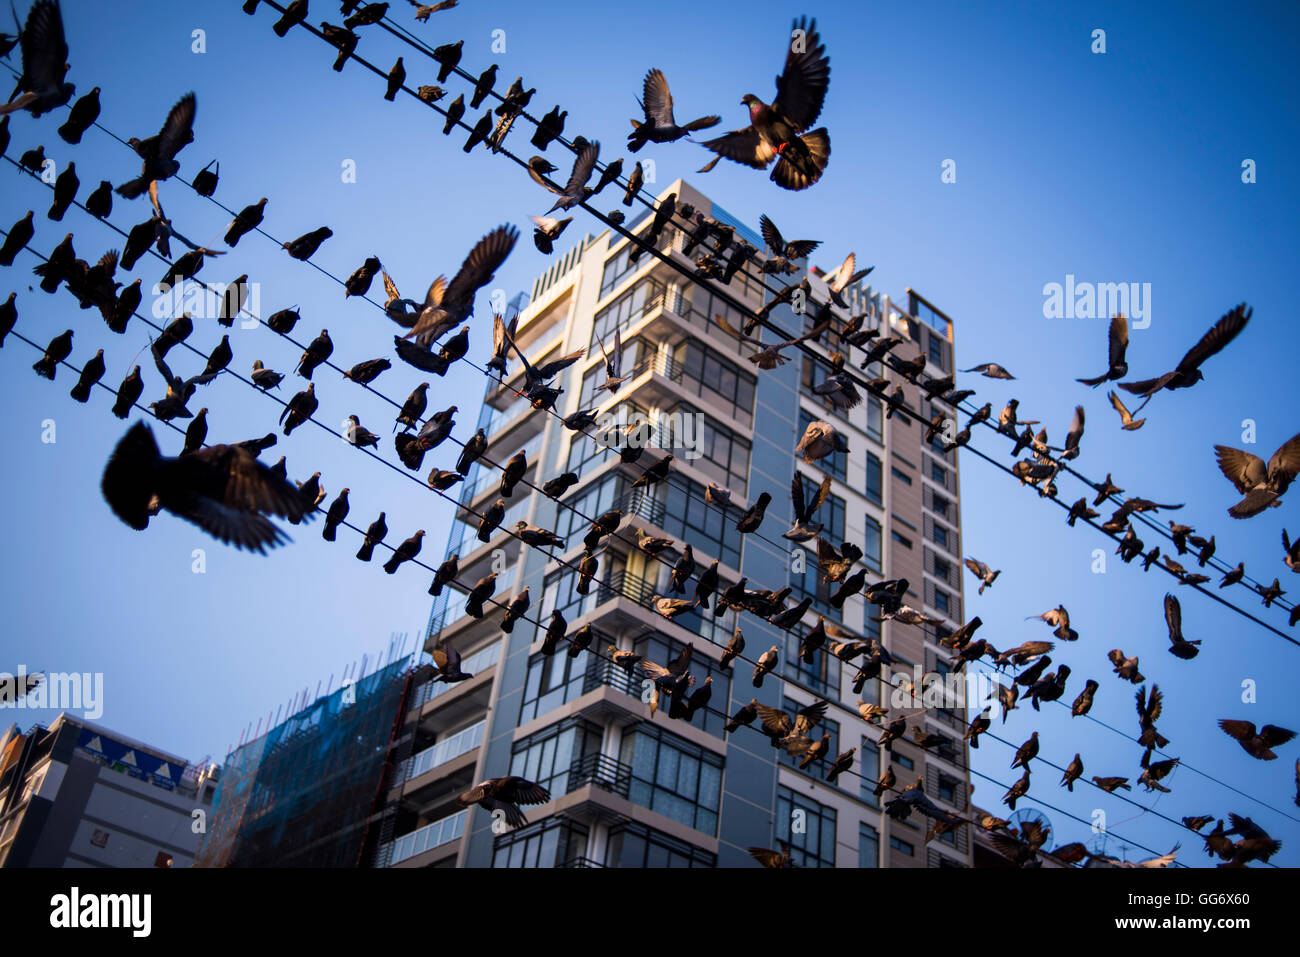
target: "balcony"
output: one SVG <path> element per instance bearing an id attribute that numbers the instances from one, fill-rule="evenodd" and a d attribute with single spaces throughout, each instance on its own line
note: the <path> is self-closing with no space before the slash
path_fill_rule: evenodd
<path id="1" fill-rule="evenodd" d="M 486 718 L 461 731 L 412 756 L 402 763 L 398 777 L 398 781 L 409 781 L 482 745 L 486 728 Z"/>
<path id="2" fill-rule="evenodd" d="M 387 859 L 387 866 L 391 867 L 424 852 L 457 840 L 463 835 L 466 821 L 470 809 L 465 809 L 426 825 L 380 848 L 379 857 L 381 861 Z"/>
<path id="3" fill-rule="evenodd" d="M 461 669 L 473 676 L 477 676 L 496 665 L 500 657 L 502 643 L 498 641 L 462 660 Z M 459 687 L 459 683 L 448 683 L 440 681 L 429 681 L 417 691 L 413 705 L 414 709 L 421 709 L 426 704 Z"/>
<path id="4" fill-rule="evenodd" d="M 580 856 L 571 858 L 557 866 L 557 868 L 605 868 L 604 864 L 589 858 Z"/>
<path id="5" fill-rule="evenodd" d="M 593 786 L 625 798 L 629 797 L 632 772 L 631 767 L 608 755 L 597 753 L 584 755 L 571 769 L 567 789 L 569 793 L 585 786 Z"/>

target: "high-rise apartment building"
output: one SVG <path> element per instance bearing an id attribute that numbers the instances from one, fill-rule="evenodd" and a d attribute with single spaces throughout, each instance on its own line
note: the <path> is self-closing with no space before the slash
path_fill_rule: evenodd
<path id="1" fill-rule="evenodd" d="M 522 483 L 506 503 L 505 518 L 487 543 L 478 541 L 476 515 L 499 498 L 500 471 L 480 464 L 467 477 L 446 555 L 459 555 L 461 583 L 496 572 L 498 600 L 530 589 L 532 622 L 562 611 L 570 633 L 590 623 L 593 652 L 542 654 L 539 627 L 522 621 L 504 635 L 495 607 L 482 620 L 466 614 L 464 591 L 450 587 L 434 603 L 425 648 L 451 641 L 474 677 L 458 684 L 430 683 L 417 691 L 408 719 L 415 741 L 391 794 L 398 808 L 393 841 L 380 848 L 378 864 L 390 866 L 754 866 L 746 848 L 789 842 L 800 866 L 881 867 L 970 866 L 968 827 L 927 841 L 927 819 L 892 820 L 873 784 L 891 763 L 900 789 L 920 779 L 935 804 L 965 813 L 969 792 L 964 709 L 950 700 L 917 714 L 911 723 L 931 736 L 924 750 L 910 734 L 887 750 L 877 745 L 881 730 L 859 716 L 859 701 L 891 704 L 893 673 L 923 685 L 920 674 L 944 674 L 949 653 L 934 641 L 943 630 L 870 620 L 879 610 L 858 594 L 836 609 L 818 575 L 815 541 L 799 546 L 781 537 L 793 521 L 789 487 L 798 472 L 809 495 L 829 474 L 831 495 L 816 516 L 828 541 L 860 544 L 869 580 L 907 578 L 906 603 L 956 627 L 963 622 L 958 475 L 956 456 L 925 440 L 925 427 L 870 396 L 850 412 L 837 412 L 812 391 L 828 368 L 789 348 L 787 364 L 763 372 L 745 358 L 754 349 L 722 331 L 714 317 L 743 322 L 710 280 L 695 282 L 609 230 L 563 254 L 535 283 L 518 319 L 517 344 L 534 364 L 583 348 L 588 354 L 555 380 L 564 390 L 551 416 L 517 394 L 523 371 L 512 356 L 505 382 L 489 381 L 480 418 L 494 463 L 525 451 L 533 485 L 570 470 L 580 477 L 559 503 Z M 808 596 L 812 603 L 801 624 L 786 632 L 755 615 L 696 610 L 669 622 L 649 608 L 651 595 L 666 594 L 670 565 L 689 542 L 700 572 L 717 559 L 723 588 L 745 577 L 749 588 L 789 589 L 788 606 Z M 911 289 L 904 304 L 863 287 L 846 292 L 848 309 L 834 308 L 835 328 L 860 314 L 866 327 L 903 338 L 901 360 L 924 354 L 931 376 L 954 370 L 952 322 Z M 693 643 L 696 687 L 711 678 L 711 702 L 690 721 L 650 713 L 644 679 L 607 661 L 611 643 L 663 664 Z M 754 725 L 724 734 L 725 718 L 752 699 L 791 711 L 824 697 L 831 706 L 812 736 L 830 735 L 829 755 L 804 771 Z M 527 809 L 528 826 L 496 832 L 488 812 L 457 807 L 455 796 L 484 778 L 520 774 L 549 788 L 550 803 Z M 820 651 L 807 666 L 798 657 L 800 640 L 820 615 L 858 636 L 880 637 L 896 662 L 855 692 L 860 660 L 849 663 Z M 655 444 L 633 464 L 559 420 L 580 408 L 651 423 Z M 590 520 L 611 508 L 622 510 L 623 526 L 601 546 L 596 582 L 582 595 L 574 570 Z M 766 492 L 773 497 L 759 532 L 743 536 L 734 528 L 741 508 L 724 512 L 703 499 L 710 481 L 728 487 L 742 509 Z M 849 450 L 806 465 L 792 451 L 812 420 L 830 421 L 847 439 Z M 731 228 L 760 251 L 761 237 L 681 180 L 662 191 Z M 668 227 L 657 247 L 693 272 L 702 252 L 681 229 Z M 938 411 L 904 378 L 877 363 L 859 376 L 902 382 L 907 408 L 927 421 Z M 558 532 L 566 544 L 553 551 L 524 546 L 507 531 L 520 520 Z M 599 343 L 609 350 L 620 333 L 626 381 L 616 394 L 596 389 L 606 376 Z M 737 274 L 725 293 L 754 310 L 772 297 L 756 279 Z M 666 451 L 675 455 L 669 479 L 650 489 L 632 489 L 634 480 Z M 812 320 L 785 305 L 771 311 L 775 325 L 795 335 Z M 656 559 L 635 546 L 637 528 L 677 543 Z M 775 645 L 781 662 L 756 690 L 752 662 Z M 720 653 L 740 625 L 746 660 L 721 670 Z M 826 782 L 830 760 L 856 748 L 852 771 Z M 811 347 L 825 356 L 848 347 L 832 334 Z M 828 298 L 819 273 L 809 271 L 813 304 Z M 643 233 L 651 224 L 644 214 L 628 228 Z M 794 277 L 764 277 L 775 289 Z"/>

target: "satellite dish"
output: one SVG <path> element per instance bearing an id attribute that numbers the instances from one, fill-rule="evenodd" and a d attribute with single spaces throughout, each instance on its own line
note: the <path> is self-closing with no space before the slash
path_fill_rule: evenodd
<path id="1" fill-rule="evenodd" d="M 1009 827 L 1019 836 L 1023 835 L 1025 824 L 1029 822 L 1036 823 L 1047 837 L 1041 849 L 1045 852 L 1050 851 L 1054 845 L 1054 830 L 1050 821 L 1045 814 L 1035 808 L 1022 808 L 1015 811 L 1008 820 Z"/>

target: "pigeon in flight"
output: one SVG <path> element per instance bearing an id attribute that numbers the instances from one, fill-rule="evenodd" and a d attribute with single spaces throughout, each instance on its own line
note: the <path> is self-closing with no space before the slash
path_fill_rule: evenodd
<path id="1" fill-rule="evenodd" d="M 419 345 L 425 348 L 472 316 L 475 296 L 478 290 L 488 283 L 513 249 L 518 238 L 517 228 L 504 224 L 481 238 L 465 259 L 455 277 L 447 284 L 440 277 L 432 283 L 412 329 L 401 338 L 408 339 L 414 338 Z"/>
<path id="2" fill-rule="evenodd" d="M 825 502 L 830 492 L 831 482 L 830 476 L 825 476 L 816 493 L 805 501 L 803 475 L 796 470 L 791 485 L 791 497 L 794 515 L 792 527 L 782 537 L 795 542 L 806 542 L 816 537 L 823 529 L 823 524 L 812 522 L 812 516 Z"/>
<path id="3" fill-rule="evenodd" d="M 792 274 L 799 270 L 794 261 L 807 258 L 822 242 L 815 240 L 801 240 L 787 241 L 770 218 L 763 214 L 759 220 L 761 234 L 773 256 L 764 265 L 764 272 L 777 272 Z"/>
<path id="4" fill-rule="evenodd" d="M 7 103 L 0 106 L 0 115 L 5 115 L 24 108 L 36 117 L 67 104 L 75 92 L 75 85 L 63 82 L 68 69 L 68 47 L 58 0 L 37 0 L 32 7 L 20 35 L 23 69 L 15 90 L 16 95 Z"/>
<path id="5" fill-rule="evenodd" d="M 1173 371 L 1156 378 L 1119 383 L 1120 388 L 1145 400 L 1135 411 L 1139 411 L 1155 394 L 1165 389 L 1173 390 L 1192 387 L 1204 378 L 1200 365 L 1227 346 L 1245 327 L 1253 313 L 1253 309 L 1242 303 L 1222 317 L 1184 356 Z"/>
<path id="6" fill-rule="evenodd" d="M 1167 593 L 1164 599 L 1164 609 L 1171 645 L 1170 652 L 1181 659 L 1188 660 L 1195 658 L 1199 652 L 1200 640 L 1189 640 L 1184 637 L 1182 632 L 1181 609 L 1178 599 L 1171 594 Z"/>
<path id="7" fill-rule="evenodd" d="M 1300 472 L 1300 432 L 1276 450 L 1266 465 L 1260 457 L 1246 451 L 1220 445 L 1214 447 L 1219 468 L 1225 477 L 1245 496 L 1241 501 L 1227 510 L 1230 515 L 1238 519 L 1249 518 L 1259 514 L 1267 508 L 1280 506 L 1282 496 Z"/>
<path id="8" fill-rule="evenodd" d="M 824 127 L 806 133 L 820 114 L 829 85 L 830 65 L 816 28 L 816 22 L 800 18 L 787 38 L 787 55 L 783 72 L 776 80 L 777 94 L 770 106 L 748 92 L 740 102 L 749 108 L 750 124 L 702 144 L 719 155 L 700 171 L 708 172 L 724 157 L 757 169 L 765 169 L 776 160 L 770 179 L 787 190 L 805 190 L 819 180 L 828 162 L 831 149 L 829 134 Z"/>
<path id="9" fill-rule="evenodd" d="M 721 117 L 714 115 L 705 116 L 679 126 L 675 119 L 673 111 L 673 100 L 666 77 L 658 68 L 648 71 L 644 79 L 643 96 L 638 102 L 644 113 L 644 122 L 630 120 L 633 130 L 628 137 L 628 150 L 636 154 L 647 142 L 668 143 L 681 139 L 696 131 L 709 128 L 721 122 Z"/>
<path id="10" fill-rule="evenodd" d="M 1003 367 L 995 363 L 984 363 L 971 368 L 960 371 L 967 373 L 978 373 L 987 378 L 1009 380 L 1014 380 L 1016 377 Z"/>
<path id="11" fill-rule="evenodd" d="M 530 164 L 529 171 L 532 178 L 545 188 L 559 197 L 546 215 L 560 209 L 567 210 L 586 201 L 594 193 L 594 189 L 586 185 L 591 177 L 599 157 L 600 145 L 598 141 L 590 142 L 583 139 L 574 141 L 577 152 L 571 174 L 563 189 L 559 189 L 548 181 Z"/>
<path id="12" fill-rule="evenodd" d="M 1108 368 L 1106 372 L 1094 378 L 1078 378 L 1076 381 L 1094 388 L 1106 381 L 1122 379 L 1128 372 L 1128 366 L 1124 358 L 1128 344 L 1128 327 L 1126 318 L 1122 315 L 1116 315 L 1111 318 L 1108 339 Z"/>
<path id="13" fill-rule="evenodd" d="M 1121 417 L 1122 429 L 1126 431 L 1135 431 L 1143 426 L 1146 420 L 1145 418 L 1135 420 L 1116 392 L 1112 391 L 1107 394 L 1111 405 Z"/>
<path id="14" fill-rule="evenodd" d="M 508 776 L 485 780 L 457 797 L 456 802 L 460 807 L 480 806 L 492 813 L 494 818 L 499 810 L 507 822 L 513 829 L 527 824 L 527 820 L 519 805 L 537 805 L 547 803 L 551 798 L 549 791 L 540 785 L 518 776 Z"/>
<path id="15" fill-rule="evenodd" d="M 295 523 L 312 517 L 293 484 L 277 477 L 248 450 L 236 445 L 214 445 L 174 458 L 162 456 L 150 427 L 139 421 L 120 439 L 106 466 L 100 486 L 107 503 L 121 520 L 134 529 L 145 530 L 151 514 L 160 508 L 194 524 L 221 542 L 261 553 L 266 549 L 288 540 L 267 516 L 276 515 Z"/>
<path id="16" fill-rule="evenodd" d="M 128 142 L 144 162 L 139 176 L 118 186 L 115 192 L 127 199 L 134 199 L 148 191 L 155 209 L 159 208 L 156 184 L 171 177 L 180 170 L 174 156 L 193 139 L 193 126 L 196 108 L 196 96 L 192 92 L 184 95 L 171 109 L 159 133 L 144 140 L 132 138 Z"/>
<path id="17" fill-rule="evenodd" d="M 1221 729 L 1240 744 L 1243 749 L 1254 758 L 1267 761 L 1278 758 L 1272 749 L 1289 742 L 1296 736 L 1296 732 L 1277 726 L 1267 724 L 1257 730 L 1254 722 L 1232 719 L 1220 719 L 1218 723 Z"/>
<path id="18" fill-rule="evenodd" d="M 978 594 L 982 594 L 986 587 L 990 587 L 1000 574 L 1001 570 L 991 570 L 988 565 L 973 558 L 967 557 L 963 563 L 981 582 Z"/>

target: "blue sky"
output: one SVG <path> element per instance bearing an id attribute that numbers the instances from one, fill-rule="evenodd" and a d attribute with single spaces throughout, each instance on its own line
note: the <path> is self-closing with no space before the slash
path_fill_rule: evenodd
<path id="1" fill-rule="evenodd" d="M 1209 3 L 972 6 L 964 3 L 748 5 L 745 13 L 667 0 L 612 19 L 609 4 L 463 3 L 412 29 L 433 44 L 465 38 L 464 67 L 476 73 L 492 61 L 491 31 L 505 30 L 501 83 L 523 73 L 537 114 L 560 102 L 570 111 L 567 132 L 603 141 L 605 159 L 618 157 L 646 68 L 666 71 L 681 120 L 714 111 L 739 127 L 745 91 L 769 100 L 792 12 L 816 14 L 833 66 L 823 117 L 834 142 L 828 173 L 813 189 L 795 195 L 732 163 L 695 176 L 709 155 L 688 142 L 648 149 L 662 184 L 682 175 L 749 223 L 766 211 L 787 234 L 820 238 L 830 267 L 852 248 L 893 297 L 912 286 L 954 317 L 960 365 L 996 360 L 1017 374 L 1016 382 L 969 381 L 997 411 L 1010 395 L 1060 438 L 1077 402 L 1090 414 L 1078 470 L 1158 501 L 1188 503 L 1177 518 L 1217 535 L 1218 553 L 1264 581 L 1297 582 L 1281 563 L 1280 528 L 1300 533 L 1294 502 L 1243 523 L 1226 516 L 1234 492 L 1214 467 L 1213 444 L 1241 445 L 1242 420 L 1254 419 L 1262 457 L 1297 431 L 1290 276 L 1297 249 L 1295 7 L 1260 3 L 1230 15 Z M 32 350 L 13 340 L 0 351 L 0 413 L 11 465 L 0 472 L 9 543 L 0 589 L 7 615 L 4 666 L 105 673 L 105 725 L 187 757 L 221 757 L 247 724 L 387 643 L 390 632 L 419 633 L 429 613 L 426 573 L 408 568 L 393 577 L 353 561 L 355 535 L 325 544 L 316 525 L 290 529 L 296 543 L 266 559 L 224 548 L 166 516 L 138 534 L 114 519 L 98 493 L 101 468 L 122 430 L 102 392 L 86 408 L 70 401 L 68 370 L 52 385 L 31 373 Z M 418 299 L 434 274 L 454 272 L 470 245 L 492 227 L 543 212 L 546 198 L 509 160 L 460 152 L 461 136 L 442 137 L 435 115 L 408 98 L 384 102 L 380 80 L 353 64 L 333 74 L 330 49 L 300 30 L 277 39 L 270 10 L 246 17 L 237 2 L 119 3 L 110 19 L 97 3 L 64 2 L 77 91 L 103 86 L 101 122 L 120 135 L 150 136 L 185 90 L 198 94 L 197 140 L 180 155 L 185 176 L 219 158 L 219 199 L 233 209 L 269 196 L 265 229 L 285 240 L 324 224 L 335 230 L 314 261 L 341 276 L 375 253 L 406 294 Z M 969 454 L 961 460 L 965 551 L 1004 571 L 993 589 L 966 602 L 999 648 L 1047 635 L 1043 624 L 1022 619 L 1064 602 L 1083 640 L 1058 656 L 1073 668 L 1068 699 L 1088 676 L 1102 682 L 1094 715 L 1134 734 L 1133 688 L 1112 675 L 1104 652 L 1122 646 L 1164 690 L 1170 752 L 1295 817 L 1292 743 L 1271 763 L 1253 761 L 1214 726 L 1224 716 L 1296 727 L 1300 711 L 1286 685 L 1298 648 L 1182 587 L 1185 632 L 1205 642 L 1195 662 L 1167 655 L 1161 601 L 1171 579 L 1121 564 L 1100 532 L 1066 528 L 1063 513 Z M 1166 371 L 1225 310 L 1246 299 L 1256 311 L 1246 333 L 1205 367 L 1205 383 L 1152 401 L 1143 430 L 1123 433 L 1104 396 L 1072 381 L 1105 367 L 1105 320 L 1043 318 L 1043 286 L 1071 275 L 1094 282 L 1151 282 L 1152 325 L 1132 333 L 1129 364 L 1142 377 Z M 340 365 L 389 353 L 391 329 L 377 312 L 254 234 L 201 273 L 213 282 L 247 273 L 260 283 L 264 312 L 298 304 L 303 340 L 328 326 Z M 330 496 L 346 484 L 358 524 L 387 509 L 391 542 L 426 529 L 425 559 L 440 557 L 452 511 L 446 503 L 308 424 L 276 447 L 297 479 L 319 470 Z M 41 342 L 72 326 L 76 364 L 103 346 L 114 387 L 148 342 L 138 323 L 123 338 L 22 278 L 36 261 L 23 253 L 0 291 L 19 290 L 19 331 Z M 1045 757 L 1062 766 L 1079 750 L 1089 774 L 1137 776 L 1138 746 L 1049 706 L 1035 725 L 1024 710 L 994 732 L 1018 743 L 1038 727 Z M 54 134 L 61 117 L 13 117 L 11 156 L 41 142 L 56 161 L 76 160 L 83 196 L 103 177 L 117 183 L 139 172 L 134 155 L 95 129 L 73 148 Z M 1287 843 L 1276 863 L 1300 862 L 1300 825 L 1183 769 L 1170 780 L 1172 795 L 1133 795 L 1168 815 L 1246 813 Z M 1116 831 L 1162 852 L 1181 840 L 1186 863 L 1207 862 L 1194 835 L 1085 787 L 1070 795 L 1042 772 L 1030 792 L 1085 818 L 1103 807 Z M 83 258 L 120 245 L 119 237 L 73 210 L 62 225 L 45 220 L 49 191 L 12 171 L 1 172 L 0 221 L 37 210 L 36 247 L 47 252 L 71 229 Z M 280 407 L 224 376 L 196 399 L 210 408 L 211 440 L 237 440 L 274 430 Z M 393 412 L 373 396 L 321 375 L 321 418 L 339 423 L 350 412 L 386 436 Z M 197 241 L 217 246 L 227 218 L 179 184 L 164 184 L 163 201 L 179 228 Z M 231 333 L 239 372 L 255 359 L 290 373 L 298 354 L 267 329 Z M 431 390 L 431 409 L 457 403 L 466 435 L 483 388 L 479 373 L 458 365 Z M 385 68 L 403 54 L 411 85 L 434 81 L 430 62 L 371 27 L 357 51 Z M 549 265 L 526 234 L 495 283 L 513 294 Z M 1010 750 L 989 741 L 973 767 L 1010 784 Z M 376 383 L 399 400 L 420 380 L 414 370 L 394 368 Z M 113 220 L 126 227 L 147 218 L 147 203 L 116 200 Z M 1285 616 L 1235 588 L 1224 593 L 1285 628 Z M 1091 839 L 1086 829 L 1048 810 L 1060 841 Z M 470 347 L 480 361 L 491 339 L 482 303 Z M 977 779 L 976 802 L 997 810 L 1001 791 Z M 975 443 L 1010 464 L 1008 445 L 977 432 Z M 202 360 L 174 351 L 173 369 L 190 376 Z M 206 352 L 220 336 L 207 324 L 190 340 Z M 191 549 L 206 548 L 207 574 L 191 573 Z M 145 356 L 146 403 L 162 392 Z M 133 274 L 155 281 L 162 265 L 146 258 Z M 579 213 L 565 241 L 599 225 Z M 1107 573 L 1090 572 L 1095 547 L 1107 549 Z M 166 452 L 177 452 L 180 437 L 154 426 Z M 1106 30 L 1106 54 L 1089 52 L 1094 28 Z M 1258 183 L 1242 184 L 1241 162 L 1256 161 Z M 338 18 L 332 5 L 313 4 L 313 21 Z M 43 420 L 56 421 L 57 442 L 41 443 Z M 193 30 L 205 30 L 206 53 L 191 52 Z M 956 162 L 956 183 L 940 182 L 945 159 Z M 1257 704 L 1240 702 L 1246 680 L 1256 682 Z M 355 160 L 357 182 L 341 182 L 343 161 Z M 20 725 L 53 715 L 17 711 Z M 1083 494 L 1065 478 L 1061 497 Z"/>

